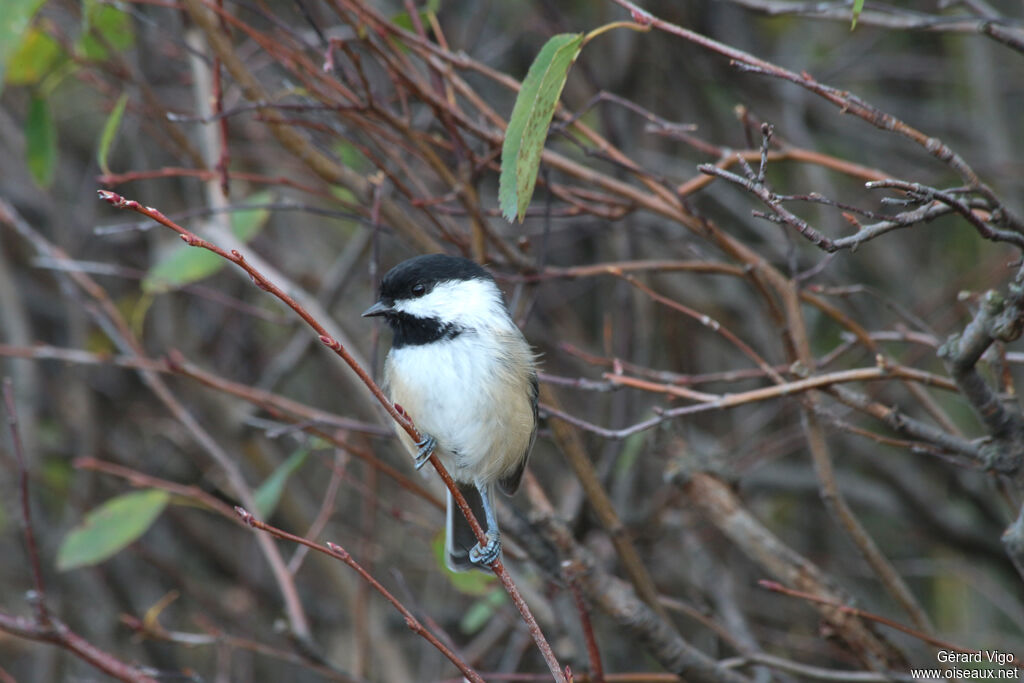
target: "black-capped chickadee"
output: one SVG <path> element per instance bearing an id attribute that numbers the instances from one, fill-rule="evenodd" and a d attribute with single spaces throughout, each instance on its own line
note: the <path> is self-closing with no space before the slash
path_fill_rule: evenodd
<path id="1" fill-rule="evenodd" d="M 362 316 L 383 316 L 393 331 L 393 343 L 384 365 L 384 387 L 390 398 L 407 412 L 425 438 L 417 444 L 400 428 L 397 435 L 415 458 L 416 468 L 423 467 L 434 448 L 487 533 L 487 543 L 481 547 L 462 513 L 454 506 L 450 492 L 447 499 L 446 554 L 449 568 L 459 571 L 492 564 L 500 555 L 500 536 L 492 499 L 494 484 L 510 496 L 519 486 L 536 433 L 538 392 L 535 356 L 505 306 L 502 295 L 491 275 L 474 261 L 440 254 L 414 257 L 390 269 L 381 282 L 379 299 Z"/>

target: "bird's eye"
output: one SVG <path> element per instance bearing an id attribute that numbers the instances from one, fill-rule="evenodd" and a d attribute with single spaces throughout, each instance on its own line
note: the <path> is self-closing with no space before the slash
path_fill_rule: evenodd
<path id="1" fill-rule="evenodd" d="M 411 292 L 417 297 L 424 295 L 426 291 L 426 286 L 422 283 L 418 283 L 413 286 Z"/>

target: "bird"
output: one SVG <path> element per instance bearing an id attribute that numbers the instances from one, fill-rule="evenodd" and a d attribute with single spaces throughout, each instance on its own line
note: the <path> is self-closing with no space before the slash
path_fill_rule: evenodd
<path id="1" fill-rule="evenodd" d="M 481 545 L 448 491 L 446 510 L 446 565 L 454 571 L 489 568 L 501 555 L 501 543 L 493 496 L 495 488 L 510 496 L 518 489 L 536 436 L 538 411 L 537 357 L 508 311 L 501 292 L 490 273 L 472 260 L 441 253 L 414 257 L 395 265 L 381 280 L 378 300 L 361 315 L 382 317 L 393 332 L 392 344 L 383 365 L 383 389 L 391 401 L 409 416 L 424 437 L 417 443 L 400 427 L 396 432 L 419 470 L 435 451 L 486 533 L 486 543 Z"/>

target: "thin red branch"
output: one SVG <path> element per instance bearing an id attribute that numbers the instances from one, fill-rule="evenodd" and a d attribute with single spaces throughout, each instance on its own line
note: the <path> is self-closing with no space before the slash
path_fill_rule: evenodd
<path id="1" fill-rule="evenodd" d="M 118 659 L 109 653 L 98 648 L 70 629 L 67 625 L 52 617 L 49 624 L 44 625 L 28 619 L 0 612 L 0 630 L 25 639 L 53 643 L 66 650 L 107 674 L 126 683 L 160 683 L 156 679 L 149 676 L 139 669 Z"/>
<path id="2" fill-rule="evenodd" d="M 37 617 L 43 625 L 48 624 L 50 617 L 42 601 L 46 593 L 32 519 L 28 482 L 28 469 L 26 464 L 23 446 L 20 434 L 11 378 L 3 378 L 3 400 L 13 449 L 18 467 L 19 493 L 22 516 L 22 529 L 32 572 L 33 581 L 37 595 L 36 604 Z"/>
<path id="3" fill-rule="evenodd" d="M 900 631 L 940 649 L 949 650 L 961 653 L 976 654 L 981 651 L 962 647 L 936 638 L 883 616 L 879 615 L 809 593 L 789 588 L 775 581 L 767 580 L 759 580 L 757 585 L 769 590 L 808 601 L 833 607 L 839 611 L 881 624 Z M 1024 668 L 1024 663 L 1015 658 L 1009 663 L 1018 668 Z"/>
<path id="4" fill-rule="evenodd" d="M 563 563 L 563 573 L 567 576 L 570 589 L 578 612 L 587 650 L 591 676 L 594 683 L 605 683 L 605 676 L 599 648 L 590 617 L 590 611 L 578 581 L 577 574 L 584 569 L 579 563 L 570 562 Z"/>
<path id="5" fill-rule="evenodd" d="M 424 626 L 398 599 L 370 574 L 342 547 L 334 543 L 328 542 L 323 546 L 265 523 L 255 518 L 251 513 L 240 507 L 236 507 L 235 511 L 245 523 L 256 529 L 266 532 L 277 538 L 299 544 L 339 560 L 343 562 L 358 573 L 362 578 L 396 608 L 403 617 L 409 629 L 421 636 L 453 663 L 469 680 L 478 683 L 484 683 L 480 675 Z"/>
<path id="6" fill-rule="evenodd" d="M 330 336 L 325 328 L 299 303 L 247 262 L 238 250 L 227 251 L 208 241 L 203 239 L 169 219 L 160 211 L 106 190 L 98 190 L 98 196 L 117 208 L 131 210 L 146 216 L 178 233 L 188 245 L 206 249 L 238 266 L 246 272 L 256 286 L 281 300 L 315 330 L 321 342 L 340 356 L 367 387 L 396 423 L 417 443 L 424 438 L 410 417 L 389 400 L 377 384 L 339 341 Z M 554 653 L 499 557 L 491 566 L 515 605 L 556 680 L 561 683 L 565 680 Z M 466 518 L 479 541 L 485 544 L 486 538 L 483 530 L 462 494 L 436 454 L 432 453 L 429 460 L 450 491 L 461 512 Z"/>

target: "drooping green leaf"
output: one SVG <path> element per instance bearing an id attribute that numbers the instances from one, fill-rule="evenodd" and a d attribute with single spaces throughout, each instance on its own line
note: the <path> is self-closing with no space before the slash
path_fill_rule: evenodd
<path id="1" fill-rule="evenodd" d="M 127 92 L 120 96 L 105 123 L 102 133 L 100 143 L 97 154 L 97 158 L 101 171 L 105 174 L 109 174 L 108 161 L 109 152 L 120 125 L 126 106 L 128 99 Z"/>
<path id="2" fill-rule="evenodd" d="M 518 94 L 506 132 L 502 151 L 501 172 L 499 180 L 499 204 L 505 219 L 522 221 L 532 196 L 548 130 L 570 68 L 580 52 L 584 38 L 583 34 L 558 34 L 548 40 L 532 64 Z"/>
<path id="3" fill-rule="evenodd" d="M 97 564 L 112 556 L 142 536 L 159 516 L 168 503 L 170 496 L 166 491 L 153 489 L 129 493 L 111 499 L 88 513 L 82 523 L 73 529 L 64 539 L 58 551 L 57 566 L 60 571 Z"/>
<path id="4" fill-rule="evenodd" d="M 57 133 L 47 100 L 37 95 L 31 100 L 25 125 L 26 149 L 26 162 L 33 178 L 38 185 L 45 188 L 51 184 L 56 169 L 57 153 Z"/>
<path id="5" fill-rule="evenodd" d="M 304 446 L 295 452 L 273 471 L 269 477 L 254 491 L 254 501 L 257 509 L 256 513 L 259 519 L 268 519 L 275 511 L 288 479 L 306 460 L 310 452 L 309 446 Z"/>
<path id="6" fill-rule="evenodd" d="M 130 16 L 113 5 L 92 0 L 86 0 L 83 15 L 83 25 L 82 36 L 77 46 L 82 55 L 90 59 L 101 60 L 107 58 L 107 45 L 116 51 L 128 50 L 134 43 L 134 33 Z"/>
<path id="7" fill-rule="evenodd" d="M 36 28 L 30 28 L 7 62 L 6 84 L 19 86 L 34 85 L 40 82 L 54 67 L 63 56 L 63 52 L 59 44 L 47 33 Z"/>
<path id="8" fill-rule="evenodd" d="M 464 594 L 474 596 L 486 595 L 491 589 L 496 579 L 492 574 L 478 571 L 456 572 L 449 570 L 446 563 L 445 540 L 445 532 L 443 528 L 434 538 L 431 543 L 431 548 L 438 566 L 442 568 L 449 581 L 455 589 Z"/>
<path id="9" fill-rule="evenodd" d="M 864 0 L 854 0 L 852 14 L 851 31 L 855 29 L 858 19 L 863 9 L 864 4 Z"/>
<path id="10" fill-rule="evenodd" d="M 42 4 L 43 0 L 4 0 L 0 14 L 0 86 L 5 80 L 9 61 L 25 40 L 30 23 L 36 12 Z"/>
<path id="11" fill-rule="evenodd" d="M 142 282 L 142 290 L 147 293 L 161 293 L 199 281 L 218 272 L 228 262 L 215 254 L 204 249 L 180 244 L 150 268 Z M 231 215 L 232 232 L 240 241 L 247 242 L 257 235 L 269 217 L 269 211 L 263 207 L 234 211 Z M 244 204 L 261 205 L 273 202 L 273 192 L 265 191 L 250 196 Z"/>

